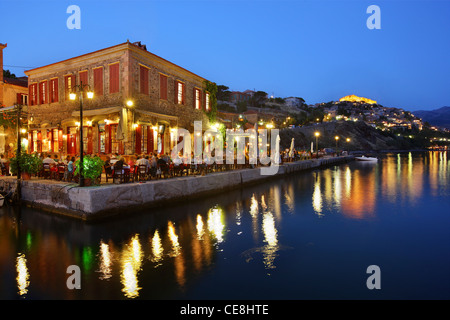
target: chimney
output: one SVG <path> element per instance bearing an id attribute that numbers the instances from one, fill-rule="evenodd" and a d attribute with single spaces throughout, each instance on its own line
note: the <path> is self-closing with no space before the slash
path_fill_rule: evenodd
<path id="1" fill-rule="evenodd" d="M 6 42 L 5 44 L 0 43 L 0 106 L 4 105 L 3 104 L 3 49 L 7 47 L 7 46 Z"/>
<path id="2" fill-rule="evenodd" d="M 0 43 L 0 72 L 1 70 L 0 75 L 0 82 L 3 82 L 3 49 L 7 47 L 7 44 L 4 44 Z"/>

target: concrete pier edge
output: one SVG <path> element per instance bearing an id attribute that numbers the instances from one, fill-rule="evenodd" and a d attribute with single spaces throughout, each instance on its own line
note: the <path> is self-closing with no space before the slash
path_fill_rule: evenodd
<path id="1" fill-rule="evenodd" d="M 275 179 L 291 173 L 321 168 L 354 160 L 354 156 L 341 156 L 284 163 L 278 166 L 278 172 L 274 175 L 260 175 L 260 168 L 235 170 L 212 173 L 202 176 L 187 176 L 147 181 L 143 183 L 131 183 L 95 186 L 79 188 L 77 184 L 45 180 L 30 180 L 22 181 L 22 204 L 45 212 L 88 221 L 95 221 L 123 214 L 131 214 L 132 210 L 159 207 L 165 205 L 172 205 L 228 191 L 234 189 Z M 7 183 L 10 188 L 15 186 L 17 180 L 9 177 Z"/>

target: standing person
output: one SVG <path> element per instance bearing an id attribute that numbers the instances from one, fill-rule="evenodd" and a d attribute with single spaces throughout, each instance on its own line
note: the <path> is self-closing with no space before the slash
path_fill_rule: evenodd
<path id="1" fill-rule="evenodd" d="M 72 156 L 70 159 L 70 161 L 68 163 L 67 170 L 68 172 L 67 181 L 71 181 L 73 176 L 74 170 L 75 157 Z"/>
<path id="2" fill-rule="evenodd" d="M 2 153 L 0 156 L 1 173 L 2 175 L 6 175 L 7 174 L 6 170 L 7 172 L 7 161 Z"/>

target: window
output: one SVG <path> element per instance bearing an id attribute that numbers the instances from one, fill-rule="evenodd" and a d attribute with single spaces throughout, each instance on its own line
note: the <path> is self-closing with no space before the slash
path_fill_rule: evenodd
<path id="1" fill-rule="evenodd" d="M 41 131 L 42 139 L 42 152 L 47 152 L 51 151 L 51 141 L 52 143 L 51 135 L 51 131 L 47 130 L 43 130 Z"/>
<path id="2" fill-rule="evenodd" d="M 167 100 L 167 76 L 160 74 L 160 99 Z"/>
<path id="3" fill-rule="evenodd" d="M 62 138 L 62 131 L 59 130 L 55 128 L 55 129 L 52 130 L 52 138 L 53 152 L 59 152 L 61 147 L 60 143 L 62 143 L 62 141 L 60 141 L 60 134 Z"/>
<path id="4" fill-rule="evenodd" d="M 33 130 L 32 135 L 32 152 L 40 152 L 40 147 L 39 149 L 40 143 L 40 132 L 36 131 L 38 130 Z"/>
<path id="5" fill-rule="evenodd" d="M 92 145 L 93 147 L 92 140 L 92 127 L 88 126 L 83 126 L 83 151 L 87 153 L 87 154 L 91 154 L 92 152 Z"/>
<path id="6" fill-rule="evenodd" d="M 36 105 L 37 103 L 37 84 L 31 84 L 29 87 L 30 105 Z"/>
<path id="7" fill-rule="evenodd" d="M 185 84 L 179 81 L 175 81 L 175 104 L 185 104 Z"/>
<path id="8" fill-rule="evenodd" d="M 26 94 L 21 93 L 17 93 L 17 99 L 16 103 L 18 104 L 27 105 L 28 103 L 28 95 Z"/>
<path id="9" fill-rule="evenodd" d="M 194 105 L 195 109 L 200 110 L 201 110 L 201 90 L 194 88 Z"/>
<path id="10" fill-rule="evenodd" d="M 110 87 L 109 92 L 112 93 L 118 93 L 119 91 L 119 79 L 119 63 L 116 63 L 109 66 L 109 85 Z"/>
<path id="11" fill-rule="evenodd" d="M 100 124 L 98 125 L 99 137 L 99 152 L 104 153 L 106 152 L 106 137 L 105 128 L 105 124 Z"/>
<path id="12" fill-rule="evenodd" d="M 49 96 L 50 100 L 50 103 L 58 102 L 58 79 L 51 79 L 50 82 L 50 92 Z"/>
<path id="13" fill-rule="evenodd" d="M 76 79 L 75 75 L 69 75 L 65 76 L 65 96 L 66 100 L 69 100 L 69 95 L 72 91 L 72 90 L 76 83 L 75 84 Z"/>
<path id="14" fill-rule="evenodd" d="M 96 68 L 93 70 L 94 74 L 94 97 L 103 95 L 103 67 L 99 67 L 101 68 Z"/>
<path id="15" fill-rule="evenodd" d="M 43 104 L 47 103 L 47 81 L 44 81 L 39 83 L 39 104 Z"/>
<path id="16" fill-rule="evenodd" d="M 145 66 L 140 66 L 140 93 L 148 95 L 149 93 L 149 89 L 148 76 L 149 72 L 148 68 L 144 67 Z"/>
<path id="17" fill-rule="evenodd" d="M 210 95 L 207 91 L 205 94 L 205 109 L 206 111 L 210 111 Z"/>

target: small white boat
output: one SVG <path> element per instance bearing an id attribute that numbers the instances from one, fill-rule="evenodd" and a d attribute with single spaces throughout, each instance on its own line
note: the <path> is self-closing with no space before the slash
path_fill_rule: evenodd
<path id="1" fill-rule="evenodd" d="M 370 161 L 375 162 L 379 160 L 375 157 L 367 157 L 363 155 L 364 156 L 359 157 L 355 157 L 356 160 L 361 161 Z"/>

